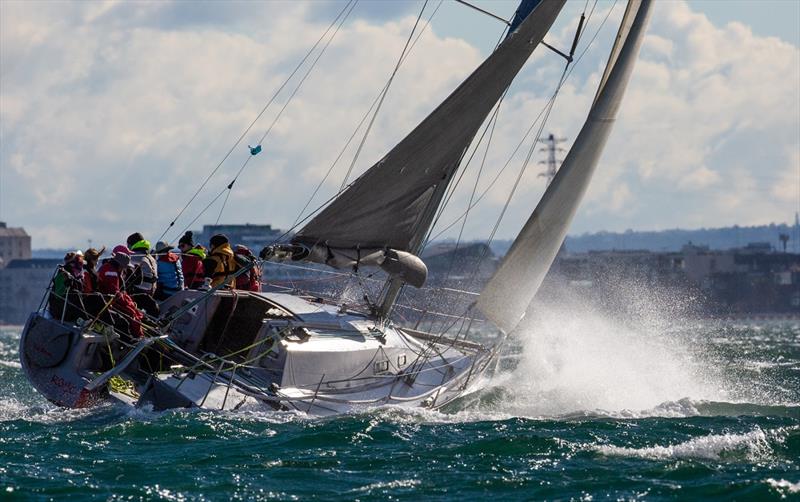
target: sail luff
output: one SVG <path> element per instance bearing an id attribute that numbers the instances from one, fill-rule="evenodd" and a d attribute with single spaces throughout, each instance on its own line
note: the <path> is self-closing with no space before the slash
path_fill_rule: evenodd
<path id="1" fill-rule="evenodd" d="M 605 86 L 611 71 L 615 66 L 616 61 L 633 24 L 636 18 L 637 13 L 641 4 L 641 0 L 630 0 L 627 5 L 611 51 L 603 74 L 597 89 L 593 105 L 597 100 Z"/>
<path id="2" fill-rule="evenodd" d="M 651 0 L 631 0 L 634 8 L 626 10 L 621 29 L 628 32 L 615 43 L 609 63 L 613 66 L 606 73 L 596 100 L 585 123 L 552 183 L 548 187 L 532 214 L 515 240 L 500 266 L 483 290 L 477 302 L 478 308 L 499 327 L 506 332 L 512 331 L 520 321 L 553 262 L 594 171 L 610 132 L 641 45 L 651 8 Z M 632 17 L 629 28 L 624 27 Z"/>
<path id="3" fill-rule="evenodd" d="M 382 159 L 368 170 L 297 233 L 294 242 L 308 246 L 322 245 L 329 249 L 345 249 L 388 248 L 410 252 L 424 237 L 430 224 L 430 208 L 438 206 L 444 187 L 450 182 L 463 154 L 486 117 L 549 29 L 566 0 L 546 0 L 541 2 L 510 36 L 438 107 Z"/>

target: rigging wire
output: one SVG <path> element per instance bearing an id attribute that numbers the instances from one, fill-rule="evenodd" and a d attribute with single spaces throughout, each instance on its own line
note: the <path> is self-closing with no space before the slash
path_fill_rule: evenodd
<path id="1" fill-rule="evenodd" d="M 499 115 L 500 108 L 508 92 L 510 85 L 501 96 L 492 115 L 486 125 L 473 150 L 459 176 L 455 183 L 450 186 L 438 211 L 428 231 L 423 248 L 428 244 L 432 232 L 450 201 L 471 163 L 491 125 L 491 132 L 484 154 L 483 158 L 476 180 L 476 185 L 480 178 L 491 143 L 495 126 Z M 506 38 L 510 25 L 503 30 L 495 46 L 494 51 L 498 48 L 505 38 Z"/>
<path id="2" fill-rule="evenodd" d="M 472 151 L 454 183 L 450 183 L 443 197 L 444 202 L 438 207 L 433 219 L 423 241 L 421 248 L 422 251 L 427 247 L 430 235 L 432 231 L 450 200 L 456 189 L 460 184 L 467 170 L 479 148 L 490 126 L 496 122 L 502 103 L 509 89 L 506 89 L 498 101 L 493 111 Z M 501 33 L 492 52 L 496 51 L 506 37 L 510 26 L 507 22 L 506 26 Z M 457 164 L 461 164 L 468 150 L 468 147 L 463 153 Z M 389 287 L 388 280 L 381 293 L 382 297 Z M 404 293 L 405 285 L 403 285 L 398 297 Z M 446 276 L 450 275 L 449 269 Z M 480 168 L 482 172 L 483 164 Z M 470 4 L 464 4 L 472 7 Z M 494 130 L 494 126 L 492 126 L 492 131 Z M 452 268 L 452 259 L 451 264 L 450 268 Z"/>
<path id="3" fill-rule="evenodd" d="M 294 89 L 287 100 L 266 131 L 261 137 L 257 144 L 261 144 L 277 122 L 285 109 L 287 108 L 291 101 L 310 74 L 346 20 L 352 12 L 359 0 L 355 0 L 352 4 L 346 13 L 338 23 L 335 30 L 325 44 L 304 74 L 300 81 Z M 249 154 L 239 169 L 230 183 L 213 199 L 211 203 L 207 206 L 178 234 L 176 238 L 181 235 L 193 225 L 195 221 L 210 208 L 211 204 L 218 199 L 226 191 L 230 191 L 254 155 Z M 217 221 L 219 220 L 226 205 L 222 205 Z M 228 201 L 226 196 L 225 202 Z"/>
<path id="4" fill-rule="evenodd" d="M 381 95 L 388 89 L 389 83 L 388 81 L 379 93 L 375 98 L 367 111 L 363 116 L 353 132 L 327 171 L 324 177 L 320 181 L 293 223 L 292 228 L 296 227 L 300 219 L 328 178 L 336 165 L 343 156 L 349 146 L 381 97 Z M 401 63 L 405 61 L 429 25 L 432 19 L 443 4 L 444 0 L 440 0 L 436 7 L 428 18 L 425 24 L 418 34 L 408 50 L 401 60 Z M 345 190 L 340 189 L 337 195 Z M 319 209 L 314 211 L 315 214 Z"/>
<path id="5" fill-rule="evenodd" d="M 458 179 L 447 195 L 436 217 L 432 223 L 427 235 L 424 247 L 428 245 L 430 236 L 433 230 L 443 213 L 445 208 L 449 203 L 464 175 L 468 169 L 486 134 L 489 130 L 489 136 L 483 154 L 480 166 L 478 170 L 469 201 L 470 205 L 472 203 L 481 177 L 492 141 L 500 110 L 506 96 L 507 96 L 510 85 L 500 97 L 492 115 L 486 125 L 472 153 L 468 159 Z M 460 246 L 467 220 L 466 216 L 462 221 L 462 225 L 458 235 L 448 268 L 448 269 L 441 284 L 447 284 L 450 278 L 457 258 L 456 253 Z M 505 28 L 501 34 L 494 50 L 496 50 L 505 38 L 508 28 Z M 425 306 L 426 310 L 430 309 L 433 299 L 429 299 Z"/>
<path id="6" fill-rule="evenodd" d="M 393 80 L 397 73 L 400 67 L 411 42 L 420 20 L 428 4 L 428 0 L 425 1 L 406 42 L 404 47 L 393 71 L 381 96 L 377 106 L 363 136 L 340 187 L 340 191 L 344 189 L 354 166 L 358 159 L 369 134 L 372 128 Z"/>
<path id="7" fill-rule="evenodd" d="M 565 68 L 559 83 L 552 96 L 545 116 L 529 151 L 522 168 L 509 195 L 490 235 L 487 241 L 487 246 L 491 245 L 507 208 L 508 207 L 520 180 L 528 164 L 536 145 L 539 141 L 541 134 L 554 104 L 556 98 L 562 86 L 574 70 L 575 66 L 569 67 L 570 62 L 568 62 Z M 576 60 L 576 65 L 583 57 L 595 40 L 617 3 L 616 0 L 611 7 L 595 32 L 592 38 Z M 473 279 L 478 274 L 478 268 L 477 264 L 484 259 L 485 255 L 485 248 L 477 263 L 472 275 Z M 597 1 L 595 0 L 589 18 L 590 20 L 594 11 Z"/>
<path id="8" fill-rule="evenodd" d="M 473 202 L 478 180 L 477 178 L 466 210 L 455 220 L 432 238 L 430 238 L 433 228 L 429 234 L 430 241 L 436 239 L 460 221 L 462 222 L 456 246 L 457 250 L 463 234 L 463 230 L 471 209 L 476 206 L 498 179 L 508 166 L 541 118 L 542 122 L 536 133 L 536 138 L 532 143 L 512 189 L 496 222 L 489 237 L 486 242 L 487 246 L 491 244 L 513 196 L 527 167 L 554 105 L 558 93 L 566 80 L 571 74 L 575 66 L 570 67 L 571 61 L 568 60 L 557 86 L 548 102 L 535 119 L 503 167 L 487 188 L 483 191 L 477 201 Z M 583 57 L 596 38 L 617 2 L 615 2 L 598 28 L 588 45 L 581 53 L 575 62 L 577 64 Z M 485 257 L 487 247 L 484 248 L 475 263 L 469 282 L 475 281 L 480 265 Z M 595 0 L 587 21 L 590 20 L 598 1 Z M 488 144 L 484 153 L 484 160 L 489 148 Z M 578 34 L 579 40 L 586 30 Z M 449 197 L 441 209 L 449 202 Z M 446 278 L 449 278 L 450 271 L 449 269 Z M 588 1 L 584 11 L 588 5 Z"/>
<path id="9" fill-rule="evenodd" d="M 516 154 L 525 142 L 544 113 L 546 108 L 550 106 L 549 101 L 534 120 L 504 165 L 472 205 L 469 206 L 467 211 L 463 212 L 450 223 L 433 236 L 430 240 L 435 240 L 458 223 L 463 218 L 467 215 L 470 210 L 479 204 L 493 187 L 508 167 Z M 597 37 L 617 3 L 615 0 L 591 40 L 576 59 L 564 78 L 564 82 L 559 85 L 562 85 L 566 82 L 574 70 L 578 62 L 582 59 Z"/>
<path id="10" fill-rule="evenodd" d="M 510 164 L 518 151 L 525 142 L 542 116 L 548 108 L 552 108 L 552 104 L 548 102 L 538 115 L 512 153 L 509 159 L 500 171 L 483 191 L 474 203 L 470 204 L 465 212 L 432 238 L 427 239 L 429 241 L 437 238 L 468 215 L 469 211 L 480 203 Z M 609 17 L 617 2 L 615 2 L 606 14 L 603 20 L 587 45 L 573 63 L 577 63 L 570 67 L 559 83 L 550 101 L 554 100 L 560 87 L 565 83 L 574 70 L 576 66 L 583 58 L 588 50 L 593 44 Z M 339 195 L 343 191 L 340 191 L 323 204 L 316 210 L 292 227 L 293 228 L 305 221 Z M 587 20 L 587 25 L 591 18 L 597 4 L 597 0 L 595 0 L 591 11 Z M 275 241 L 277 242 L 284 236 L 288 235 L 292 229 L 290 229 Z M 579 40 L 583 38 L 583 35 L 587 30 L 580 34 Z M 495 226 L 499 226 L 499 219 Z M 490 244 L 491 240 L 486 242 Z"/>
<path id="11" fill-rule="evenodd" d="M 313 53 L 321 42 L 330 31 L 353 2 L 358 2 L 358 0 L 349 0 L 340 12 L 297 65 L 291 73 L 278 88 L 267 103 L 234 143 L 222 159 L 205 179 L 183 208 L 178 213 L 168 225 L 158 240 L 162 240 L 169 230 L 183 214 L 192 203 L 214 175 L 256 123 L 262 116 L 284 88 Z"/>

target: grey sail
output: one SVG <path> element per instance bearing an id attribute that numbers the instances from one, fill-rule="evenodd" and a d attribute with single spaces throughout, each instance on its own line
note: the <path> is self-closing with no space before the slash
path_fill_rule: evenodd
<path id="1" fill-rule="evenodd" d="M 651 8 L 651 0 L 631 0 L 625 14 L 616 43 L 612 49 L 609 65 L 594 103 L 587 119 L 557 174 L 509 250 L 501 265 L 482 291 L 477 303 L 478 308 L 502 330 L 509 332 L 517 326 L 546 275 L 563 241 L 569 226 L 588 185 L 609 135 L 641 45 Z"/>
<path id="2" fill-rule="evenodd" d="M 443 102 L 406 137 L 383 158 L 368 170 L 298 232 L 292 242 L 311 249 L 306 259 L 330 264 L 334 266 L 366 264 L 360 258 L 386 249 L 416 253 L 431 223 L 434 208 L 440 204 L 445 188 L 457 169 L 463 154 L 487 116 L 549 29 L 566 0 L 546 0 L 541 2 L 508 38 Z M 376 261 L 383 262 L 379 254 Z"/>

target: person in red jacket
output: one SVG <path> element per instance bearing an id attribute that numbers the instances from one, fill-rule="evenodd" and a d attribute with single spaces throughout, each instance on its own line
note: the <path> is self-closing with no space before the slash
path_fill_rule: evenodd
<path id="1" fill-rule="evenodd" d="M 98 271 L 98 292 L 108 295 L 114 295 L 112 310 L 122 315 L 128 323 L 129 331 L 132 337 L 137 338 L 144 337 L 140 321 L 143 317 L 142 312 L 137 309 L 135 303 L 129 294 L 123 289 L 125 272 L 130 262 L 131 251 L 125 246 L 115 246 L 110 259 L 105 260 Z"/>
<path id="2" fill-rule="evenodd" d="M 195 246 L 193 239 L 193 232 L 187 231 L 179 240 L 179 248 L 181 252 L 181 263 L 184 280 L 184 284 L 187 289 L 199 289 L 204 283 L 204 272 L 203 259 L 205 259 L 205 250 L 200 246 Z"/>
<path id="3" fill-rule="evenodd" d="M 258 265 L 254 265 L 248 272 L 238 276 L 236 279 L 236 289 L 259 292 L 261 291 L 261 270 Z M 255 258 L 249 248 L 243 245 L 236 245 L 234 252 L 236 256 L 242 258 L 248 262 L 252 262 Z"/>
<path id="4" fill-rule="evenodd" d="M 93 293 L 98 291 L 98 285 L 97 264 L 101 255 L 102 255 L 105 250 L 105 246 L 98 251 L 96 248 L 88 248 L 84 253 L 83 291 L 86 294 Z"/>

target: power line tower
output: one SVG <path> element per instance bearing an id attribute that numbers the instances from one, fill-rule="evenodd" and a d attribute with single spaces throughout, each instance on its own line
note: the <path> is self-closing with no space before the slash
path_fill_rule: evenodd
<path id="1" fill-rule="evenodd" d="M 795 236 L 794 237 L 794 245 L 796 253 L 800 253 L 800 212 L 796 212 L 795 215 L 794 227 L 793 228 Z"/>
<path id="2" fill-rule="evenodd" d="M 560 164 L 564 160 L 557 159 L 557 152 L 565 152 L 563 148 L 558 147 L 558 144 L 566 141 L 566 138 L 556 138 L 551 132 L 546 139 L 541 139 L 538 141 L 547 145 L 539 150 L 542 152 L 547 152 L 547 160 L 538 162 L 541 164 L 545 164 L 547 168 L 545 172 L 539 174 L 540 177 L 546 177 L 547 181 L 547 187 L 551 184 L 556 174 Z"/>

